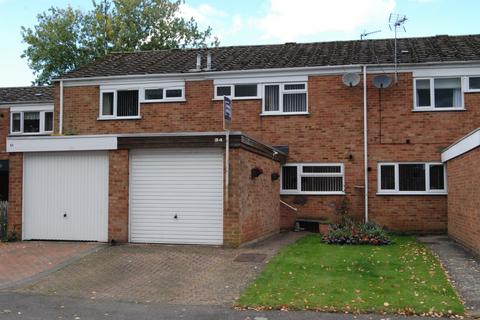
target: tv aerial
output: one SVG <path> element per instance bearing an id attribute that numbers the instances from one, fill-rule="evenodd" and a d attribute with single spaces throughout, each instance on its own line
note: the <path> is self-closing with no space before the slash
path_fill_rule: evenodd
<path id="1" fill-rule="evenodd" d="M 360 35 L 360 39 L 363 40 L 368 36 L 372 34 L 378 33 L 382 31 L 383 30 L 379 30 L 368 32 L 364 30 L 364 32 Z"/>
<path id="2" fill-rule="evenodd" d="M 397 41 L 397 34 L 399 30 L 404 30 L 402 31 L 406 32 L 405 26 L 404 26 L 407 20 L 408 20 L 406 16 L 405 15 L 395 14 L 391 13 L 389 17 L 389 27 L 391 31 L 394 31 L 394 54 L 395 76 L 395 83 L 399 82 L 398 81 L 398 62 Z"/>
<path id="3" fill-rule="evenodd" d="M 356 73 L 345 73 L 342 77 L 342 81 L 345 86 L 349 87 L 353 87 L 358 85 L 360 81 L 360 76 Z"/>

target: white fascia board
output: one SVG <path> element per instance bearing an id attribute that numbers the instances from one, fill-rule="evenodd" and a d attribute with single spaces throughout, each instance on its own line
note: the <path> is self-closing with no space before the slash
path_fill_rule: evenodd
<path id="1" fill-rule="evenodd" d="M 143 81 L 134 81 L 130 80 L 126 81 L 111 81 L 107 83 L 100 84 L 100 90 L 114 90 L 129 89 L 152 88 L 161 88 L 180 87 L 184 87 L 186 82 L 178 79 L 174 81 L 159 80 Z"/>
<path id="2" fill-rule="evenodd" d="M 77 151 L 100 150 L 117 150 L 117 135 L 106 135 L 104 136 L 53 136 L 31 137 L 7 137 L 6 152 L 39 152 L 62 151 Z"/>
<path id="3" fill-rule="evenodd" d="M 264 76 L 259 77 L 247 76 L 249 77 L 223 78 L 218 78 L 214 79 L 214 85 L 233 85 L 237 84 L 258 83 L 264 83 L 297 82 L 308 82 L 308 75 L 297 75 L 275 76 L 268 76 L 264 75 Z"/>
<path id="4" fill-rule="evenodd" d="M 480 75 L 480 66 L 476 65 L 466 65 L 451 67 L 453 66 L 422 68 L 418 68 L 413 70 L 413 77 L 417 78 L 424 77 L 434 77 L 465 76 Z"/>
<path id="5" fill-rule="evenodd" d="M 446 162 L 463 154 L 467 152 L 480 146 L 480 128 L 478 128 L 453 144 L 443 151 L 441 156 L 442 162 Z"/>
<path id="6" fill-rule="evenodd" d="M 55 105 L 51 104 L 18 104 L 20 105 L 15 105 L 10 107 L 10 111 L 12 112 L 31 111 L 53 111 Z"/>

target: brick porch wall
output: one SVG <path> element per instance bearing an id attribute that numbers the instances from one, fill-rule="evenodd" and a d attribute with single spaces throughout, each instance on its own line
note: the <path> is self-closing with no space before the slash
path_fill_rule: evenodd
<path id="1" fill-rule="evenodd" d="M 480 179 L 480 147 L 447 162 L 448 176 L 448 187 L 449 191 L 448 200 L 448 232 L 451 237 L 475 253 L 480 256 L 480 187 L 479 183 Z"/>
<path id="2" fill-rule="evenodd" d="M 224 244 L 228 246 L 235 246 L 273 234 L 280 231 L 280 212 L 279 179 L 272 181 L 271 176 L 272 173 L 280 173 L 280 164 L 270 159 L 242 149 L 237 148 L 230 150 L 230 188 L 228 206 L 225 203 L 224 224 Z M 255 179 L 251 179 L 251 169 L 256 167 L 262 169 L 263 173 Z"/>
<path id="3" fill-rule="evenodd" d="M 114 240 L 120 242 L 128 242 L 129 212 L 129 150 L 111 150 L 109 153 L 109 188 L 108 237 L 109 241 Z"/>

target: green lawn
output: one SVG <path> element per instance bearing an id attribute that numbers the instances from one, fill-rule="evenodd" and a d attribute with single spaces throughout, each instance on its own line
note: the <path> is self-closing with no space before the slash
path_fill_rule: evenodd
<path id="1" fill-rule="evenodd" d="M 320 243 L 320 236 L 310 235 L 281 250 L 266 267 L 258 278 L 243 294 L 237 302 L 237 307 L 253 308 L 302 310 L 307 309 L 338 312 L 379 312 L 407 314 L 463 314 L 464 308 L 456 293 L 448 281 L 440 265 L 429 249 L 418 242 L 414 237 L 404 236 L 393 237 L 394 244 L 386 246 L 370 246 L 362 245 L 350 246 L 331 245 Z"/>

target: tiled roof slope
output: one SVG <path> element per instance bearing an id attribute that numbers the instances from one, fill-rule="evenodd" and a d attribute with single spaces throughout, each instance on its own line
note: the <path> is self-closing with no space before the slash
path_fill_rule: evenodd
<path id="1" fill-rule="evenodd" d="M 211 52 L 213 57 L 213 68 L 217 71 L 224 71 L 281 68 L 325 66 L 393 63 L 394 39 L 381 39 L 377 40 L 364 40 L 306 43 L 290 43 L 275 45 L 236 46 L 201 49 L 182 49 L 147 51 L 128 53 L 114 53 L 77 69 L 61 78 L 78 78 L 104 76 L 159 74 L 188 72 L 195 67 L 197 53 L 202 53 L 202 67 L 205 67 L 206 51 Z M 480 60 L 480 35 L 444 36 L 409 38 L 398 39 L 399 63 L 419 63 Z"/>
<path id="2" fill-rule="evenodd" d="M 31 87 L 20 87 L 0 88 L 0 104 L 13 103 L 30 103 L 53 102 L 53 87 L 49 86 L 39 86 L 35 87 L 33 86 Z"/>

